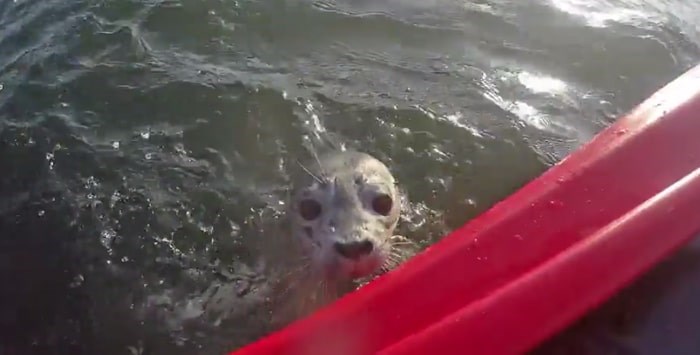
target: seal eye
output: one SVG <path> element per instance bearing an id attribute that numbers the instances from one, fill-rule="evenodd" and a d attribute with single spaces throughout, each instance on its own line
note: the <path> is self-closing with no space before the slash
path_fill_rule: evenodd
<path id="1" fill-rule="evenodd" d="M 375 197 L 372 201 L 372 207 L 374 211 L 381 215 L 385 216 L 389 215 L 392 209 L 393 205 L 393 201 L 392 197 L 386 194 L 382 194 Z"/>
<path id="2" fill-rule="evenodd" d="M 311 199 L 303 199 L 299 204 L 299 212 L 302 218 L 308 221 L 311 221 L 319 217 L 322 211 L 322 207 L 318 201 Z"/>

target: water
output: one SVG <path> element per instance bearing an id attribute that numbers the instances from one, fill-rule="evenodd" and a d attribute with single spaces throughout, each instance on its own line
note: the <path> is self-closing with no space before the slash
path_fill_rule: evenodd
<path id="1" fill-rule="evenodd" d="M 324 140 L 364 150 L 388 162 L 412 201 L 401 231 L 424 246 L 470 219 L 555 163 L 636 104 L 700 60 L 700 4 L 685 0 L 556 1 L 358 0 L 317 1 L 305 0 L 117 0 L 2 0 L 0 4 L 0 257 L 3 292 L 0 313 L 1 353 L 120 354 L 213 354 L 235 348 L 256 337 L 260 330 L 244 303 L 238 309 L 241 313 L 226 324 L 203 318 L 191 298 L 227 272 L 241 279 L 240 294 L 256 281 L 256 256 L 249 240 L 255 233 L 248 220 L 266 211 L 278 211 L 283 201 L 289 167 Z"/>

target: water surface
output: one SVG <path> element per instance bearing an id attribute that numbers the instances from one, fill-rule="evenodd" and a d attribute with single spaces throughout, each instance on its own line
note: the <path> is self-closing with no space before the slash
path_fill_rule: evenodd
<path id="1" fill-rule="evenodd" d="M 508 1 L 404 0 L 200 0 L 0 0 L 0 272 L 3 291 L 0 313 L 1 354 L 214 354 L 239 347 L 262 333 L 251 308 L 243 304 L 226 324 L 201 316 L 191 299 L 226 273 L 251 281 L 260 266 L 249 239 L 256 234 L 248 221 L 266 211 L 279 211 L 284 200 L 289 168 L 326 142 L 369 151 L 389 165 L 412 201 L 400 231 L 423 245 L 432 243 L 528 182 L 700 59 L 700 5 L 695 1 L 607 0 Z M 651 344 L 671 342 L 666 329 L 675 310 L 636 328 L 639 353 L 655 353 Z M 600 342 L 606 327 L 596 322 L 576 334 Z M 663 269 L 674 275 L 691 266 Z M 560 343 L 578 344 L 565 336 Z M 698 343 L 688 353 L 700 351 Z"/>

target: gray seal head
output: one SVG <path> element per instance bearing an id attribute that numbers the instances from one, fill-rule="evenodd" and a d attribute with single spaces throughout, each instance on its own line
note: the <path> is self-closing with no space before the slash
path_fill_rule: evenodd
<path id="1" fill-rule="evenodd" d="M 350 281 L 370 276 L 386 269 L 392 261 L 392 236 L 398 222 L 401 210 L 400 196 L 395 179 L 385 164 L 370 155 L 355 151 L 334 151 L 317 157 L 311 163 L 301 164 L 302 174 L 294 179 L 287 214 L 292 236 L 301 247 L 312 268 L 327 280 L 339 282 Z"/>

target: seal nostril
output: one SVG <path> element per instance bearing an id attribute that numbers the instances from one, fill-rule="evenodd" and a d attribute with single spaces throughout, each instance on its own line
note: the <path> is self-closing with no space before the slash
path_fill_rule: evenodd
<path id="1" fill-rule="evenodd" d="M 368 254 L 373 251 L 373 246 L 374 246 L 372 242 L 368 240 L 365 240 L 360 242 L 360 250 L 361 254 Z"/>
<path id="2" fill-rule="evenodd" d="M 370 240 L 365 240 L 356 242 L 342 243 L 336 242 L 334 245 L 335 250 L 341 255 L 346 258 L 353 259 L 357 259 L 372 252 L 374 245 Z"/>

